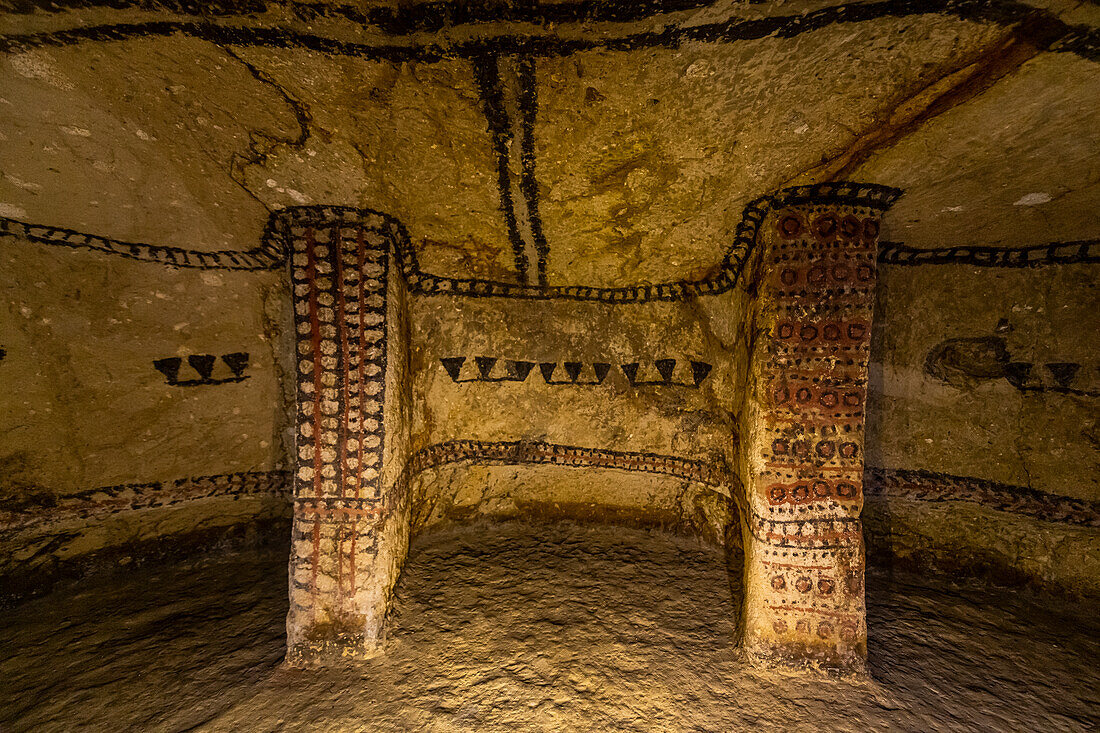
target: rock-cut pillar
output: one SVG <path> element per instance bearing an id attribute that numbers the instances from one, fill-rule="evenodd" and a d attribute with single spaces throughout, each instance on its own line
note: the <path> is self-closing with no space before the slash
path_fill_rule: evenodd
<path id="1" fill-rule="evenodd" d="M 867 639 L 864 596 L 864 553 L 860 521 L 864 459 L 864 424 L 879 218 L 893 194 L 847 186 L 789 190 L 762 225 L 763 250 L 756 276 L 757 295 L 749 395 L 743 412 L 740 463 L 747 494 L 742 520 L 746 568 L 742 642 L 749 659 L 859 671 L 864 668 Z"/>
<path id="2" fill-rule="evenodd" d="M 388 603 L 407 551 L 409 529 L 406 497 L 399 478 L 408 444 L 406 383 L 407 339 L 405 290 L 378 217 L 337 209 L 307 209 L 294 216 L 285 234 L 290 244 L 292 297 L 294 310 L 297 379 L 294 508 L 290 565 L 290 608 L 287 621 L 289 664 L 303 666 L 371 656 L 379 650 Z"/>

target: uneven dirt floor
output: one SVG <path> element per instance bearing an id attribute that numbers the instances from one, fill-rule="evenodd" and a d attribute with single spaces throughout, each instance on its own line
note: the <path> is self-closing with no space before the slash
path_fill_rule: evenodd
<path id="1" fill-rule="evenodd" d="M 1055 609 L 1009 591 L 873 573 L 869 578 L 872 682 L 760 670 L 742 666 L 733 645 L 735 611 L 721 551 L 682 538 L 638 530 L 552 525 L 506 524 L 455 530 L 422 538 L 415 545 L 400 585 L 386 654 L 353 671 L 298 671 L 282 668 L 287 567 L 285 551 L 243 553 L 186 565 L 140 569 L 128 576 L 74 586 L 2 613 L 0 633 L 0 731 L 134 730 L 517 731 L 1100 730 L 1100 633 L 1094 609 Z"/>

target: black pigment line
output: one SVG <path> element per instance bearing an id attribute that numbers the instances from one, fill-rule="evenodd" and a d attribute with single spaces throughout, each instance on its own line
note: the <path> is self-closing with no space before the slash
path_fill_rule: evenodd
<path id="1" fill-rule="evenodd" d="M 506 222 L 519 282 L 524 283 L 529 282 L 528 270 L 529 264 L 525 251 L 525 245 L 516 219 L 510 175 L 510 145 L 512 137 L 511 123 L 505 105 L 499 67 L 500 57 L 492 55 L 483 58 L 473 64 L 483 108 L 493 139 L 493 147 L 497 160 L 497 179 L 500 207 Z"/>
<path id="2" fill-rule="evenodd" d="M 348 277 L 345 271 L 345 240 L 339 227 L 332 227 L 329 231 L 326 256 L 316 258 L 318 262 L 326 262 L 333 286 L 327 289 L 332 299 L 332 324 L 335 328 L 331 340 L 335 347 L 331 355 L 325 354 L 320 347 L 307 356 L 297 353 L 295 366 L 301 376 L 300 365 L 307 359 L 317 360 L 322 373 L 334 375 L 336 388 L 327 399 L 336 405 L 333 415 L 347 417 L 349 407 L 349 382 L 344 375 L 348 366 L 343 344 L 349 342 L 349 351 L 358 347 L 359 343 L 352 344 L 352 338 L 358 336 L 357 329 L 349 327 L 346 303 Z M 336 450 L 340 459 L 336 466 L 338 484 L 337 491 L 341 495 L 346 491 L 343 452 L 349 438 L 346 420 L 336 418 L 336 428 L 331 431 L 337 438 Z M 315 435 L 311 438 L 314 451 L 322 451 L 322 435 Z M 296 434 L 300 434 L 299 425 L 307 419 L 296 410 Z M 325 291 L 315 281 L 309 284 L 317 290 L 318 301 Z M 363 304 L 353 311 L 357 320 L 363 318 Z M 310 399 L 298 384 L 297 399 Z M 382 284 L 381 291 L 386 293 L 385 274 L 378 278 Z M 309 302 L 309 295 L 301 299 L 297 296 L 292 296 L 295 302 Z M 386 341 L 384 334 L 378 348 L 385 349 Z M 298 335 L 296 341 L 306 341 L 310 336 Z M 323 393 L 313 395 L 313 400 L 323 400 Z M 357 269 L 353 272 L 357 282 L 362 275 Z M 384 318 L 379 325 L 384 332 L 387 324 Z M 331 369 L 325 362 L 326 357 L 333 359 Z M 360 390 L 366 388 L 362 382 L 354 382 Z M 376 397 L 384 405 L 384 393 Z M 316 238 L 319 232 L 312 234 Z M 384 257 L 382 264 L 388 259 Z"/>
<path id="3" fill-rule="evenodd" d="M 414 61 L 427 62 L 437 61 L 455 55 L 439 45 L 379 44 L 375 45 L 342 41 L 284 28 L 249 26 L 237 27 L 202 21 L 148 21 L 150 22 L 90 26 L 24 35 L 14 34 L 0 36 L 0 53 L 16 53 L 39 47 L 66 46 L 84 42 L 115 42 L 142 38 L 180 36 L 204 40 L 220 46 L 229 45 L 278 49 L 303 49 L 338 56 L 347 56 L 398 63 Z M 476 49 L 471 45 L 469 57 L 476 55 L 475 50 L 485 51 L 481 45 Z"/>
<path id="4" fill-rule="evenodd" d="M 89 516 L 99 511 L 116 512 L 169 505 L 190 499 L 219 496 L 242 496 L 272 494 L 282 496 L 288 495 L 289 471 L 266 471 L 262 472 L 242 472 L 96 487 L 60 497 L 51 489 L 37 487 L 34 492 L 20 498 L 0 500 L 0 513 L 15 515 L 0 522 L 0 531 L 27 524 L 28 520 L 51 521 L 63 513 L 76 512 Z M 188 494 L 184 499 L 177 498 L 180 492 Z"/>
<path id="5" fill-rule="evenodd" d="M 391 35 L 433 32 L 465 25 L 504 22 L 545 25 L 584 22 L 634 22 L 665 14 L 699 9 L 714 5 L 717 0 L 611 0 L 551 3 L 530 3 L 502 4 L 485 0 L 456 0 L 389 7 L 358 7 L 354 5 L 305 2 L 266 2 L 262 0 L 222 0 L 208 3 L 191 0 L 10 0 L 0 3 L 0 10 L 12 14 L 55 14 L 67 11 L 88 9 L 163 11 L 181 15 L 203 16 L 256 15 L 285 7 L 299 20 L 307 22 L 323 19 L 339 19 L 365 26 L 371 26 Z"/>
<path id="6" fill-rule="evenodd" d="M 20 238 L 35 242 L 103 252 L 138 261 L 156 263 L 172 267 L 204 269 L 221 269 L 255 271 L 276 269 L 286 261 L 286 254 L 281 243 L 275 246 L 271 239 L 275 230 L 271 222 L 276 221 L 280 212 L 274 212 L 265 231 L 264 241 L 259 247 L 249 250 L 196 251 L 183 248 L 121 241 L 60 227 L 50 227 L 26 223 L 0 216 L 0 236 Z"/>
<path id="7" fill-rule="evenodd" d="M 281 471 L 236 473 L 98 487 L 61 498 L 44 513 L 39 498 L 51 493 L 44 489 L 28 498 L 0 501 L 0 513 L 9 513 L 0 530 L 10 530 L 54 519 L 61 513 L 77 512 L 84 516 L 131 511 L 208 497 L 270 495 L 289 498 L 290 472 Z M 1043 521 L 1100 527 L 1100 503 L 982 479 L 924 470 L 891 469 L 866 466 L 864 493 L 868 498 L 897 498 L 933 504 L 960 502 L 976 503 L 994 510 L 1029 516 Z M 662 473 L 718 487 L 727 484 L 706 463 L 680 457 L 516 441 L 495 443 L 460 440 L 427 446 L 412 457 L 401 474 L 403 482 L 431 468 L 458 462 L 493 464 L 530 462 L 587 465 L 622 457 L 654 463 L 654 467 L 636 466 L 618 468 Z M 528 454 L 534 449 L 552 454 L 534 461 Z M 768 522 L 766 518 L 756 515 L 757 521 Z"/>
<path id="8" fill-rule="evenodd" d="M 614 0 L 550 3 L 526 3 L 504 4 L 482 0 L 453 0 L 449 2 L 432 2 L 409 6 L 361 8 L 348 5 L 319 5 L 311 3 L 293 2 L 291 7 L 296 16 L 303 20 L 338 17 L 362 25 L 374 26 L 391 35 L 404 35 L 423 32 L 433 32 L 465 25 L 499 22 L 526 23 L 542 25 L 584 22 L 629 22 L 643 20 L 664 14 L 698 9 L 714 5 L 716 0 Z"/>
<path id="9" fill-rule="evenodd" d="M 746 260 L 756 248 L 761 225 L 770 211 L 786 206 L 825 205 L 865 208 L 881 212 L 891 207 L 902 191 L 881 184 L 829 183 L 792 187 L 749 201 L 719 267 L 712 276 L 701 279 L 618 287 L 548 286 L 440 276 L 421 271 L 407 230 L 401 222 L 381 212 L 345 206 L 323 205 L 289 207 L 270 214 L 260 246 L 244 251 L 204 251 L 121 241 L 61 228 L 31 224 L 0 216 L 0 236 L 59 246 L 91 249 L 132 259 L 180 268 L 247 270 L 272 270 L 285 264 L 293 227 L 321 227 L 358 226 L 375 232 L 388 240 L 411 294 L 469 297 L 494 297 L 518 299 L 596 301 L 611 304 L 674 301 L 726 292 L 734 288 Z"/>
<path id="10" fill-rule="evenodd" d="M 980 478 L 956 475 L 926 470 L 897 469 L 867 466 L 865 470 L 864 492 L 867 497 L 896 498 L 930 503 L 961 502 L 975 503 L 991 509 L 1028 516 L 1045 521 L 1100 527 L 1100 502 L 1054 494 L 1024 486 L 1006 484 Z"/>
<path id="11" fill-rule="evenodd" d="M 266 12 L 269 4 L 263 0 L 221 0 L 214 2 L 198 2 L 194 0 L 7 0 L 0 3 L 0 11 L 10 14 L 55 14 L 73 10 L 94 9 L 159 11 L 183 15 L 210 16 L 250 15 Z"/>
<path id="12" fill-rule="evenodd" d="M 1100 397 L 1100 390 L 1094 390 L 1074 388 L 1059 386 L 1025 386 L 1016 386 L 1021 393 L 1052 393 L 1078 397 L 1096 398 Z"/>
<path id="13" fill-rule="evenodd" d="M 490 55 L 516 55 L 558 57 L 590 50 L 620 51 L 659 47 L 677 48 L 685 42 L 730 42 L 771 37 L 790 38 L 837 24 L 863 23 L 884 18 L 902 18 L 924 15 L 943 15 L 969 21 L 1013 25 L 1028 20 L 1040 20 L 1048 27 L 1050 40 L 1043 50 L 1072 53 L 1088 60 L 1100 60 L 1100 29 L 1085 25 L 1068 25 L 1054 14 L 1014 0 L 885 0 L 832 6 L 804 14 L 746 19 L 740 18 L 686 27 L 669 24 L 661 30 L 631 33 L 622 36 L 581 39 L 562 39 L 550 34 L 501 35 L 446 45 L 431 43 L 370 44 L 341 41 L 279 27 L 231 26 L 213 22 L 165 21 L 100 25 L 37 33 L 0 35 L 0 52 L 17 52 L 36 47 L 68 45 L 88 41 L 112 42 L 141 37 L 183 35 L 222 44 L 279 48 L 301 48 L 330 54 L 391 61 L 437 61 L 443 58 L 472 58 Z"/>
<path id="14" fill-rule="evenodd" d="M 946 265 L 967 265 L 985 267 L 1016 268 L 1030 268 L 1057 265 L 1100 263 L 1100 239 L 1065 242 L 1056 242 L 1040 245 L 1004 248 L 985 246 L 959 246 L 931 249 L 921 249 L 894 242 L 883 242 L 878 259 L 878 263 L 901 266 Z"/>
<path id="15" fill-rule="evenodd" d="M 534 139 L 534 127 L 537 115 L 537 85 L 534 60 L 529 57 L 522 57 L 517 62 L 517 70 L 519 77 L 518 103 L 521 119 L 521 161 L 522 169 L 521 190 L 525 198 L 530 226 L 537 254 L 537 264 L 538 284 L 544 287 L 548 285 L 547 270 L 549 246 L 545 237 L 539 212 L 539 189 L 535 173 L 536 159 Z"/>
<path id="16" fill-rule="evenodd" d="M 203 497 L 269 495 L 289 498 L 290 472 L 281 471 L 236 473 L 96 487 L 63 497 L 43 513 L 40 498 L 52 493 L 44 488 L 26 498 L 0 501 L 0 513 L 11 514 L 0 526 L 2 531 L 56 518 L 61 512 L 78 512 L 88 517 L 102 512 L 114 513 L 174 504 Z M 1027 487 L 925 470 L 892 469 L 866 466 L 863 494 L 868 497 L 898 498 L 927 503 L 972 502 L 999 511 L 1029 516 L 1045 521 L 1100 527 L 1100 502 L 1053 494 Z M 457 462 L 496 464 L 536 462 L 526 455 L 535 448 L 552 456 L 538 459 L 537 463 L 590 464 L 621 457 L 655 463 L 655 467 L 633 466 L 634 470 L 663 473 L 717 487 L 726 485 L 720 474 L 704 462 L 672 456 L 517 441 L 494 443 L 466 440 L 429 445 L 413 456 L 406 465 L 401 478 L 405 481 L 426 470 Z M 768 520 L 757 515 L 758 522 Z"/>
<path id="17" fill-rule="evenodd" d="M 252 191 L 246 184 L 245 169 L 250 165 L 261 166 L 265 165 L 271 153 L 271 149 L 266 149 L 262 142 L 266 141 L 269 145 L 285 145 L 296 151 L 301 151 L 311 135 L 312 114 L 304 104 L 290 95 L 283 87 L 270 76 L 243 58 L 228 46 L 223 45 L 218 47 L 226 54 L 245 67 L 252 77 L 262 84 L 270 86 L 286 103 L 294 115 L 299 130 L 295 137 L 284 139 L 255 130 L 249 130 L 249 155 L 233 153 L 229 167 L 229 177 L 248 195 L 270 212 L 272 208 Z"/>
<path id="18" fill-rule="evenodd" d="M 459 439 L 429 445 L 414 453 L 403 469 L 401 481 L 406 481 L 423 472 L 441 466 L 458 462 L 491 465 L 549 464 L 573 467 L 597 467 L 669 475 L 694 481 L 719 489 L 731 490 L 737 483 L 721 460 L 715 463 L 675 456 L 643 452 L 574 446 L 526 440 L 506 441 L 487 441 Z"/>
<path id="19" fill-rule="evenodd" d="M 311 135 L 312 114 L 304 103 L 289 94 L 284 87 L 272 77 L 254 65 L 226 46 L 220 46 L 222 51 L 244 66 L 251 76 L 261 83 L 270 86 L 284 101 L 290 109 L 300 130 L 293 138 L 284 140 L 260 133 L 250 133 L 270 140 L 276 143 L 284 144 L 299 152 L 305 146 Z M 266 162 L 269 152 L 258 150 L 253 145 L 254 158 L 251 162 L 261 165 Z"/>

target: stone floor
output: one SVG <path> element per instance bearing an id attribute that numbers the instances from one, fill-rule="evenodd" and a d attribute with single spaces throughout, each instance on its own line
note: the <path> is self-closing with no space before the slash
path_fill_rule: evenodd
<path id="1" fill-rule="evenodd" d="M 417 542 L 400 584 L 387 654 L 354 671 L 305 672 L 283 669 L 286 551 L 240 554 L 188 565 L 141 569 L 127 577 L 69 588 L 5 612 L 0 630 L 0 731 L 143 730 L 596 731 L 875 730 L 1100 730 L 1100 625 L 1093 609 L 1055 608 L 1004 590 L 872 573 L 869 580 L 872 682 L 755 670 L 740 665 L 733 645 L 734 610 L 721 552 L 681 538 L 629 529 L 507 524 L 437 534 Z"/>

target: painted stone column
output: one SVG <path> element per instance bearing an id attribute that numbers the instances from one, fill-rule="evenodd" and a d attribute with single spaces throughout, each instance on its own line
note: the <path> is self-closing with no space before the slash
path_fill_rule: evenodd
<path id="1" fill-rule="evenodd" d="M 400 475 L 407 452 L 408 399 L 406 395 L 407 331 L 404 287 L 380 218 L 350 210 L 309 208 L 290 216 L 284 236 L 289 241 L 296 340 L 297 397 L 294 511 L 290 565 L 290 608 L 288 616 L 288 664 L 303 666 L 371 656 L 379 651 L 388 603 L 408 547 L 408 510 Z"/>
<path id="2" fill-rule="evenodd" d="M 746 566 L 742 645 L 750 659 L 862 671 L 866 657 L 864 586 L 864 552 L 861 529 L 864 426 L 879 214 L 889 201 L 880 201 L 875 187 L 861 197 L 859 187 L 846 185 L 789 191 L 776 205 L 763 230 L 750 387 L 742 422 L 741 467 L 748 496 L 742 518 Z"/>

